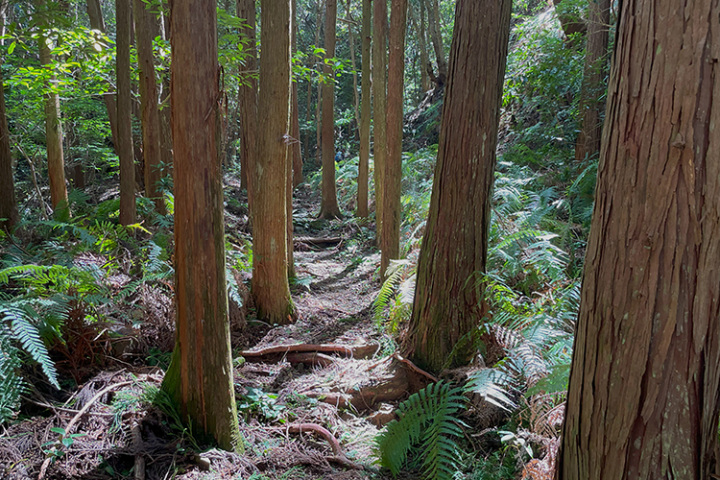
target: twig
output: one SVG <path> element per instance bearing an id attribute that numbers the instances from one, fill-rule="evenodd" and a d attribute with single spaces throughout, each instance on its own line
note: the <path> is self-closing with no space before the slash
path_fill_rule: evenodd
<path id="1" fill-rule="evenodd" d="M 126 381 L 108 386 L 99 392 L 88 402 L 84 406 L 71 420 L 64 429 L 63 437 L 64 437 L 70 434 L 73 427 L 94 403 L 105 394 L 114 389 L 117 388 L 134 383 L 134 381 Z M 43 480 L 46 473 L 47 469 L 51 462 L 53 457 L 48 453 L 46 458 L 41 466 L 40 472 L 38 476 L 38 480 Z"/>
<path id="2" fill-rule="evenodd" d="M 324 457 L 327 461 L 339 464 L 347 468 L 360 470 L 364 467 L 349 460 L 343 452 L 341 447 L 338 441 L 331 432 L 320 425 L 312 423 L 301 423 L 299 424 L 290 424 L 285 427 L 275 428 L 275 430 L 284 430 L 288 433 L 296 433 L 313 432 L 320 436 L 328 442 L 335 456 Z"/>
<path id="3" fill-rule="evenodd" d="M 412 371 L 436 383 L 439 382 L 439 379 L 431 374 L 423 370 L 418 367 L 413 363 L 397 354 L 394 354 L 393 357 L 399 361 Z"/>
<path id="4" fill-rule="evenodd" d="M 24 400 L 37 406 L 50 409 L 56 412 L 58 411 L 75 414 L 79 413 L 78 410 L 57 406 L 39 401 L 34 400 L 30 398 L 23 396 Z M 111 413 L 97 412 L 92 415 L 112 417 L 116 414 Z"/>

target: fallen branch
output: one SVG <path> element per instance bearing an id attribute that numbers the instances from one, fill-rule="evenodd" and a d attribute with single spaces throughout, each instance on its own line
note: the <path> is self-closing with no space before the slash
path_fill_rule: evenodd
<path id="1" fill-rule="evenodd" d="M 294 245 L 302 244 L 313 247 L 321 248 L 325 248 L 339 244 L 343 240 L 342 237 L 299 237 L 294 239 Z"/>
<path id="2" fill-rule="evenodd" d="M 331 356 L 315 352 L 305 352 L 301 353 L 296 353 L 288 354 L 286 358 L 288 362 L 294 365 L 299 364 L 309 364 L 316 366 L 326 367 L 332 365 L 335 360 Z"/>
<path id="3" fill-rule="evenodd" d="M 423 370 L 418 367 L 413 363 L 397 354 L 394 354 L 393 357 L 404 365 L 408 369 L 413 372 L 429 380 L 434 383 L 439 382 L 439 379 L 431 374 Z"/>

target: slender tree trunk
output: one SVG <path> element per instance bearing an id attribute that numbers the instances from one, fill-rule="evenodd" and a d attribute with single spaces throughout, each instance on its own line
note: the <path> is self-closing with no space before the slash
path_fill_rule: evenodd
<path id="1" fill-rule="evenodd" d="M 386 0 L 374 0 L 373 9 L 372 78 L 373 102 L 374 147 L 373 151 L 374 171 L 375 197 L 376 225 L 376 240 L 379 247 L 381 243 L 384 202 L 385 168 L 387 152 L 386 95 L 387 76 L 386 72 L 387 60 L 387 7 Z"/>
<path id="2" fill-rule="evenodd" d="M 294 174 L 297 170 L 297 162 L 300 161 L 300 170 L 302 169 L 301 146 L 299 140 L 299 129 L 297 85 L 293 78 L 292 65 L 291 63 L 290 77 L 291 75 L 290 124 L 291 134 L 289 138 L 289 158 L 286 162 L 286 212 L 287 232 L 286 236 L 287 266 L 287 273 L 289 280 L 296 276 L 294 261 L 293 222 L 293 191 L 295 184 L 295 176 Z M 291 0 L 291 47 L 293 55 L 296 49 L 297 31 L 297 19 L 296 14 L 297 4 L 296 0 Z"/>
<path id="3" fill-rule="evenodd" d="M 407 0 L 393 0 L 391 12 L 389 42 L 388 83 L 387 92 L 387 153 L 385 169 L 384 195 L 382 217 L 381 260 L 380 273 L 383 277 L 391 259 L 398 259 L 400 255 L 401 193 L 402 160 L 403 112 L 404 65 L 405 34 L 407 14 Z"/>
<path id="4" fill-rule="evenodd" d="M 427 45 L 427 37 L 425 19 L 425 4 L 423 0 L 419 1 L 419 20 L 418 24 L 419 28 L 419 42 L 421 71 L 421 88 L 422 92 L 426 92 L 431 89 L 430 74 L 432 67 L 428 56 Z"/>
<path id="5" fill-rule="evenodd" d="M 583 81 L 581 90 L 579 107 L 581 123 L 575 150 L 575 158 L 579 161 L 599 154 L 602 128 L 600 116 L 604 107 L 603 97 L 604 81 L 608 60 L 608 50 L 610 14 L 610 0 L 590 0 L 588 7 L 589 12 L 588 21 L 587 43 Z"/>
<path id="6" fill-rule="evenodd" d="M 357 217 L 364 218 L 369 216 L 368 201 L 370 134 L 371 106 L 371 64 L 370 60 L 371 50 L 371 23 L 372 19 L 371 0 L 363 0 L 362 7 L 362 28 L 361 35 L 362 39 L 361 62 L 361 96 L 362 100 L 360 116 L 359 132 L 360 138 L 358 176 L 358 198 Z"/>
<path id="7" fill-rule="evenodd" d="M 340 218 L 341 215 L 337 200 L 335 172 L 334 105 L 334 93 L 335 85 L 333 68 L 328 62 L 323 68 L 326 80 L 322 87 L 322 132 L 321 137 L 322 147 L 322 197 L 319 218 Z M 326 0 L 325 39 L 326 60 L 335 57 L 337 0 Z"/>
<path id="8" fill-rule="evenodd" d="M 511 1 L 483 2 L 459 0 L 456 7 L 453 40 L 450 55 L 450 66 L 429 215 L 418 264 L 416 290 L 409 332 L 405 341 L 410 355 L 417 364 L 437 373 L 447 364 L 464 364 L 469 359 L 466 350 L 451 358 L 451 354 L 461 338 L 476 328 L 481 319 L 482 285 L 478 285 L 478 274 L 485 272 L 497 134 L 509 36 Z"/>
<path id="9" fill-rule="evenodd" d="M 166 211 L 163 195 L 160 189 L 160 182 L 162 177 L 161 130 L 160 119 L 158 105 L 158 88 L 157 77 L 154 65 L 153 40 L 158 32 L 156 19 L 143 0 L 134 0 L 135 31 L 137 40 L 137 52 L 140 75 L 139 86 L 141 101 L 141 118 L 143 142 L 144 173 L 146 197 L 154 201 L 156 210 L 163 215 Z"/>
<path id="10" fill-rule="evenodd" d="M 0 229 L 11 230 L 17 223 L 19 218 L 17 204 L 15 194 L 15 187 L 13 178 L 12 157 L 6 111 L 4 92 L 4 83 L 1 68 L 0 69 Z M 0 67 L 3 66 L 0 60 Z"/>
<path id="11" fill-rule="evenodd" d="M 347 0 L 346 5 L 346 20 L 348 20 L 348 37 L 351 63 L 351 67 L 353 74 L 353 92 L 354 102 L 353 104 L 355 121 L 359 129 L 360 121 L 360 100 L 358 84 L 358 78 L 356 64 L 354 39 L 353 26 L 355 23 L 351 13 L 351 1 Z M 359 131 L 358 129 L 358 139 L 359 141 Z"/>
<path id="12" fill-rule="evenodd" d="M 322 165 L 322 137 L 321 120 L 322 92 L 323 86 L 322 82 L 318 81 L 317 88 L 317 98 L 315 115 L 316 123 L 316 162 L 318 165 Z M 315 34 L 315 45 L 319 47 L 322 22 L 322 6 L 323 0 L 317 0 L 317 11 L 316 22 L 317 28 Z M 322 73 L 323 69 L 321 65 L 318 69 L 318 74 Z"/>
<path id="13" fill-rule="evenodd" d="M 242 41 L 248 50 L 244 66 L 241 67 L 240 75 L 241 83 L 238 94 L 239 124 L 240 147 L 241 181 L 243 187 L 247 188 L 249 205 L 252 206 L 253 192 L 253 186 L 250 181 L 254 179 L 254 172 L 256 159 L 255 150 L 257 142 L 258 98 L 256 34 L 256 13 L 254 0 L 237 0 L 237 16 L 245 21 L 247 27 L 242 29 L 241 34 Z"/>
<path id="14" fill-rule="evenodd" d="M 117 32 L 116 36 L 117 54 L 116 68 L 117 84 L 117 105 L 116 110 L 118 114 L 116 149 L 118 153 L 120 165 L 120 224 L 127 225 L 135 223 L 136 219 L 135 184 L 135 172 L 132 133 L 132 100 L 130 62 L 130 52 L 132 17 L 132 5 L 130 0 L 116 0 L 116 12 Z"/>
<path id="15" fill-rule="evenodd" d="M 218 104 L 220 76 L 217 52 L 216 19 L 216 2 L 209 0 L 172 0 L 172 82 L 173 126 L 175 142 L 175 232 L 176 344 L 171 363 L 162 386 L 177 403 L 185 420 L 192 424 L 193 428 L 210 436 L 223 448 L 229 450 L 242 450 L 234 392 L 225 266 L 222 173 L 219 131 L 222 112 Z"/>
<path id="16" fill-rule="evenodd" d="M 117 119 L 116 100 L 115 95 L 109 92 L 105 92 L 103 95 L 103 100 L 107 111 L 113 142 L 117 151 L 118 140 L 117 131 Z M 90 20 L 91 28 L 92 28 L 106 34 L 105 23 L 103 19 L 102 12 L 100 5 L 100 0 L 87 0 L 86 2 L 87 12 Z M 107 87 L 112 88 L 108 82 Z"/>
<path id="17" fill-rule="evenodd" d="M 435 80 L 438 89 L 442 89 L 446 82 L 447 76 L 447 64 L 444 53 L 443 42 L 440 26 L 440 17 L 438 0 L 430 0 L 431 4 L 428 10 L 429 14 L 429 20 L 430 32 L 438 69 L 438 74 Z M 420 1 L 424 2 L 427 0 L 422 0 Z"/>
<path id="18" fill-rule="evenodd" d="M 716 0 L 656 0 L 650 9 L 644 1 L 622 1 L 601 149 L 592 226 L 588 243 L 561 448 L 558 457 L 558 479 L 708 479 L 719 477 L 718 426 L 720 391 L 720 236 L 720 142 L 714 127 L 720 124 L 720 84 L 717 74 L 720 45 L 720 3 Z"/>
<path id="19" fill-rule="evenodd" d="M 46 137 L 49 181 L 50 185 L 51 201 L 55 217 L 59 219 L 66 219 L 70 217 L 64 167 L 63 136 L 60 112 L 60 104 L 59 95 L 51 89 L 57 81 L 53 75 L 47 88 L 44 105 L 45 115 Z M 50 70 L 52 61 L 51 50 L 48 45 L 44 32 L 38 37 L 40 57 L 40 63 Z"/>
<path id="20" fill-rule="evenodd" d="M 297 81 L 293 81 L 292 86 L 292 109 L 291 118 L 292 122 L 291 129 L 292 145 L 291 143 L 292 161 L 292 188 L 297 187 L 303 180 L 303 176 L 302 171 L 303 167 L 302 150 L 302 145 L 300 141 L 299 110 L 298 88 Z M 297 0 L 292 0 L 293 15 L 292 18 L 292 51 L 294 55 L 297 50 Z M 292 202 L 290 199 L 290 221 L 292 214 Z"/>
<path id="21" fill-rule="evenodd" d="M 286 201 L 287 175 L 287 164 L 290 160 L 287 139 L 290 128 L 291 74 L 290 56 L 291 12 L 290 0 L 261 0 L 261 22 L 260 89 L 258 109 L 259 121 L 258 151 L 264 153 L 258 156 L 255 177 L 257 187 L 254 192 L 253 257 L 252 289 L 258 316 L 270 323 L 286 324 L 294 321 L 296 314 L 290 295 L 288 278 L 287 227 L 287 205 Z"/>
<path id="22" fill-rule="evenodd" d="M 172 114 L 171 110 L 170 75 L 166 74 L 160 79 L 160 103 L 159 108 L 160 130 L 160 152 L 162 164 L 162 177 L 166 177 L 172 175 L 172 167 L 174 162 L 173 155 L 173 138 L 171 122 L 171 118 Z M 161 17 L 156 19 L 155 25 L 157 30 L 164 40 L 168 40 L 170 37 L 169 15 L 161 13 Z M 160 0 L 163 5 L 167 4 L 167 0 Z M 225 151 L 225 144 L 223 144 L 223 151 Z M 227 157 L 224 153 L 223 158 Z M 225 135 L 222 139 L 225 140 Z"/>

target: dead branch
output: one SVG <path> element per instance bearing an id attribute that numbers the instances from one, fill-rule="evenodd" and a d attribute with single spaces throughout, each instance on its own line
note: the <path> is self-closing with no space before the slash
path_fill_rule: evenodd
<path id="1" fill-rule="evenodd" d="M 247 362 L 279 361 L 285 355 L 292 353 L 322 353 L 333 354 L 349 358 L 356 357 L 362 358 L 370 353 L 375 353 L 380 346 L 374 345 L 368 345 L 348 346 L 333 344 L 297 344 L 293 345 L 283 345 L 273 346 L 254 351 L 243 351 L 241 354 Z"/>
<path id="2" fill-rule="evenodd" d="M 335 360 L 331 356 L 315 352 L 303 352 L 301 353 L 292 353 L 287 355 L 286 360 L 294 365 L 299 364 L 309 364 L 316 366 L 326 367 L 332 365 Z"/>
<path id="3" fill-rule="evenodd" d="M 341 237 L 299 237 L 294 239 L 294 246 L 305 245 L 310 247 L 323 248 L 334 246 L 342 242 L 343 238 Z"/>

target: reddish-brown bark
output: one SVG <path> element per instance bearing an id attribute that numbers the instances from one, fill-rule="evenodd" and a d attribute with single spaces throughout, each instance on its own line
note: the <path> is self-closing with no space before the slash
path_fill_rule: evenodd
<path id="1" fill-rule="evenodd" d="M 261 4 L 261 40 L 259 100 L 258 107 L 258 136 L 257 151 L 264 153 L 256 158 L 256 169 L 253 179 L 257 188 L 253 187 L 253 261 L 252 292 L 259 317 L 271 323 L 285 324 L 294 321 L 296 314 L 290 295 L 288 277 L 286 188 L 288 184 L 287 164 L 290 160 L 288 146 L 290 123 L 291 78 L 290 65 L 290 1 L 264 0 Z"/>
<path id="2" fill-rule="evenodd" d="M 242 186 L 247 189 L 249 205 L 252 213 L 252 182 L 254 178 L 255 150 L 257 142 L 258 86 L 257 76 L 256 19 L 255 0 L 237 0 L 237 16 L 245 21 L 246 27 L 241 30 L 240 34 L 246 54 L 244 65 L 240 67 L 240 79 L 242 83 L 239 87 L 238 96 L 241 177 Z"/>
<path id="3" fill-rule="evenodd" d="M 461 338 L 477 327 L 481 319 L 482 288 L 478 274 L 485 272 L 497 133 L 508 44 L 511 1 L 483 2 L 459 0 L 456 8 L 453 40 L 451 49 L 448 82 L 443 109 L 438 154 L 427 226 L 418 263 L 416 292 L 408 336 L 406 340 L 411 358 L 416 364 L 436 373 L 448 363 L 461 364 L 468 360 L 467 352 L 461 351 L 452 359 L 451 354 Z"/>
<path id="4" fill-rule="evenodd" d="M 583 80 L 580 97 L 579 108 L 581 123 L 575 149 L 575 158 L 579 161 L 596 156 L 599 152 L 602 128 L 602 123 L 600 117 L 604 108 L 603 95 L 605 86 L 604 81 L 607 68 L 610 14 L 610 0 L 589 0 L 589 8 L 586 53 Z"/>
<path id="5" fill-rule="evenodd" d="M 587 251 L 561 451 L 558 458 L 558 478 L 590 480 L 643 479 L 710 479 L 718 473 L 718 413 L 720 387 L 720 139 L 713 128 L 720 123 L 718 56 L 720 49 L 720 5 L 717 0 L 657 0 L 651 4 L 635 0 L 624 0 L 622 6 L 608 96 L 608 107 L 602 142 L 592 226 Z"/>
<path id="6" fill-rule="evenodd" d="M 10 229 L 18 222 L 18 213 L 13 176 L 12 163 L 12 158 L 6 112 L 4 93 L 4 84 L 1 70 L 0 73 L 0 228 L 6 229 Z"/>
<path id="7" fill-rule="evenodd" d="M 369 215 L 368 199 L 370 137 L 371 105 L 371 73 L 370 69 L 372 8 L 370 0 L 362 0 L 362 20 L 361 39 L 362 43 L 361 58 L 361 102 L 359 132 L 360 141 L 359 152 L 357 207 L 357 216 L 363 218 Z"/>
<path id="8" fill-rule="evenodd" d="M 116 146 L 120 164 L 120 207 L 119 220 L 122 225 L 134 224 L 136 220 L 135 185 L 135 175 L 132 133 L 132 100 L 130 62 L 130 49 L 132 29 L 132 14 L 130 1 L 117 0 L 116 5 L 116 21 L 117 25 L 116 46 L 117 107 Z"/>
<path id="9" fill-rule="evenodd" d="M 224 449 L 241 449 L 234 394 L 225 269 L 223 198 L 219 130 L 221 111 L 218 103 L 220 76 L 217 51 L 216 2 L 212 0 L 173 0 L 171 21 L 172 69 L 172 124 L 175 142 L 175 231 L 176 344 L 171 363 L 162 386 L 178 404 L 185 419 L 191 421 L 195 431 L 206 432 Z"/>
<path id="10" fill-rule="evenodd" d="M 143 0 L 134 0 L 133 12 L 135 19 L 134 23 L 136 38 L 139 73 L 139 88 L 141 100 L 141 115 L 144 168 L 145 196 L 152 200 L 157 211 L 162 214 L 166 213 L 165 203 L 160 187 L 160 181 L 162 177 L 161 128 L 158 104 L 159 97 L 157 77 L 154 65 L 153 40 L 159 32 L 158 20 Z"/>
<path id="11" fill-rule="evenodd" d="M 385 167 L 387 152 L 386 110 L 387 94 L 386 90 L 387 82 L 387 6 L 385 0 L 375 1 L 373 7 L 372 73 L 373 107 L 374 142 L 373 156 L 374 170 L 375 196 L 376 228 L 376 236 L 378 247 L 381 243 L 382 233 L 382 219 L 385 176 Z"/>
<path id="12" fill-rule="evenodd" d="M 323 71 L 326 79 L 322 86 L 322 118 L 321 133 L 322 177 L 322 197 L 319 217 L 328 219 L 341 217 L 337 199 L 335 171 L 334 116 L 334 100 L 335 90 L 334 71 L 330 61 L 324 65 Z M 337 0 L 327 0 L 325 15 L 325 39 L 324 44 L 326 61 L 335 57 L 336 32 Z"/>
<path id="13" fill-rule="evenodd" d="M 383 277 L 391 259 L 398 259 L 400 255 L 401 191 L 402 163 L 404 60 L 405 37 L 407 10 L 407 0 L 392 0 L 390 25 L 386 121 L 387 127 L 387 143 L 385 165 L 385 176 L 383 184 L 382 226 L 381 243 L 381 259 L 380 272 Z"/>

